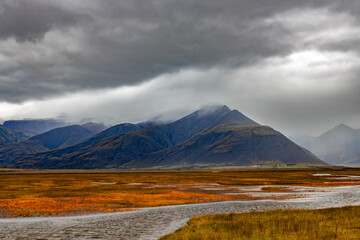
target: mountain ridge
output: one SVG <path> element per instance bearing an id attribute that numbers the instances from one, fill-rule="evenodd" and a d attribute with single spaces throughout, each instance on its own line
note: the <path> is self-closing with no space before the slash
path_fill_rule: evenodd
<path id="1" fill-rule="evenodd" d="M 60 148 L 67 147 L 80 142 L 94 135 L 88 130 L 78 125 L 72 125 L 67 127 L 57 128 L 49 131 L 35 136 L 28 139 L 22 142 L 8 144 L 0 147 L 0 162 L 4 162 L 9 161 L 14 162 L 21 158 L 25 155 L 34 154 L 48 151 L 54 149 Z"/>
<path id="2" fill-rule="evenodd" d="M 29 137 L 31 137 L 51 130 L 56 128 L 63 127 L 69 124 L 59 120 L 53 119 L 25 119 L 23 120 L 8 120 L 3 123 L 4 126 L 9 129 L 13 131 L 20 132 Z"/>
<path id="3" fill-rule="evenodd" d="M 194 112 L 178 120 L 168 124 L 156 126 L 151 123 L 141 124 L 120 124 L 110 128 L 78 144 L 65 148 L 22 156 L 14 161 L 3 162 L 3 166 L 9 167 L 36 168 L 121 168 L 125 169 L 142 167 L 152 168 L 151 162 L 163 163 L 159 168 L 173 167 L 182 162 L 189 165 L 210 164 L 236 165 L 253 164 L 260 158 L 266 162 L 292 163 L 300 162 L 312 164 L 323 164 L 320 160 L 306 150 L 298 146 L 276 131 L 268 127 L 260 125 L 236 110 L 231 110 L 226 106 L 220 106 L 215 108 L 203 109 Z M 297 154 L 298 160 L 296 160 L 293 153 Z"/>

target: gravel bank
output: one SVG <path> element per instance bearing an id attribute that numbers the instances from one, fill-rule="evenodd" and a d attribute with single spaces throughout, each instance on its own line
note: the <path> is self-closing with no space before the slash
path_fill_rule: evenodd
<path id="1" fill-rule="evenodd" d="M 225 213 L 234 212 L 255 211 L 273 209 L 294 209 L 298 208 L 311 209 L 346 206 L 349 205 L 360 205 L 360 186 L 340 187 L 337 192 L 325 193 L 323 195 L 304 199 L 300 199 L 289 201 L 276 201 L 270 200 L 248 201 L 238 201 L 185 205 L 149 208 L 139 211 L 71 217 L 37 218 L 5 219 L 0 219 L 0 239 L 122 239 L 126 240 L 137 239 L 142 239 L 146 240 L 155 239 L 172 232 L 181 227 L 192 217 L 196 215 L 215 213 Z"/>

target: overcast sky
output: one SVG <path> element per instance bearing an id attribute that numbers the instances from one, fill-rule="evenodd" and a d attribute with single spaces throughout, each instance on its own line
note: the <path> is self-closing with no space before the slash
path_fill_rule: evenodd
<path id="1" fill-rule="evenodd" d="M 317 135 L 341 122 L 360 129 L 360 1 L 350 0 L 303 1 L 295 0 L 105 0 L 0 0 L 0 119 L 46 118 L 57 117 L 72 121 L 87 119 L 113 124 L 123 122 L 138 122 L 164 114 L 168 119 L 180 116 L 205 105 L 224 104 L 237 109 L 257 122 L 274 127 L 288 135 L 301 134 Z"/>

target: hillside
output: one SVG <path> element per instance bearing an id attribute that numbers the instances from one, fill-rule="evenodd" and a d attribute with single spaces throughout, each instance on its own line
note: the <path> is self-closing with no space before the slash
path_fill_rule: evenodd
<path id="1" fill-rule="evenodd" d="M 27 142 L 31 142 L 45 147 L 50 150 L 59 148 L 63 148 L 71 146 L 91 137 L 94 135 L 91 131 L 79 125 L 66 126 L 68 127 L 57 128 L 47 132 L 35 136 L 29 139 Z"/>
<path id="2" fill-rule="evenodd" d="M 304 143 L 301 145 L 303 146 L 311 151 L 324 161 L 330 164 L 339 165 L 349 166 L 360 165 L 360 131 L 343 124 L 341 124 L 326 132 L 320 136 Z"/>
<path id="3" fill-rule="evenodd" d="M 169 124 L 158 126 L 147 126 L 143 124 L 120 124 L 106 130 L 76 145 L 66 148 L 35 154 L 25 155 L 15 161 L 8 160 L 3 162 L 4 167 L 35 168 L 161 168 L 172 168 L 176 167 L 226 165 L 231 166 L 240 166 L 265 163 L 292 164 L 300 163 L 313 165 L 322 164 L 320 160 L 306 150 L 296 145 L 279 133 L 268 127 L 259 125 L 236 110 L 230 110 L 226 105 L 210 109 L 202 109 Z"/>
<path id="4" fill-rule="evenodd" d="M 17 142 L 18 140 L 17 135 L 13 132 L 5 127 L 1 126 L 0 127 L 0 146 L 5 145 L 11 143 Z"/>
<path id="5" fill-rule="evenodd" d="M 24 140 L 28 138 L 23 134 L 22 133 L 13 131 L 1 125 L 0 126 L 0 146 L 6 145 L 6 144 L 19 142 Z"/>

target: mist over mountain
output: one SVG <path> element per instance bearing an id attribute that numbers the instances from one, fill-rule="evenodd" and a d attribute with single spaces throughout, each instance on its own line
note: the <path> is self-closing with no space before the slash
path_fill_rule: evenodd
<path id="1" fill-rule="evenodd" d="M 360 131 L 352 128 L 344 124 L 341 124 L 324 133 L 318 137 L 310 139 L 298 144 L 300 144 L 311 151 L 321 159 L 330 164 L 338 165 L 351 166 L 360 165 Z"/>
<path id="2" fill-rule="evenodd" d="M 67 123 L 59 120 L 51 119 L 28 119 L 24 120 L 11 120 L 5 121 L 3 125 L 7 128 L 14 131 L 23 133 L 25 135 L 30 137 L 46 132 L 50 130 L 68 125 L 70 125 Z"/>
<path id="3" fill-rule="evenodd" d="M 88 130 L 94 135 L 99 133 L 105 130 L 106 130 L 106 129 L 105 125 L 101 123 L 88 122 L 86 123 L 81 125 L 81 127 L 82 127 Z"/>
<path id="4" fill-rule="evenodd" d="M 114 126 L 82 142 L 69 147 L 54 149 L 63 145 L 53 145 L 54 150 L 17 156 L 15 160 L 11 157 L 2 160 L 2 166 L 21 168 L 110 168 L 123 168 L 127 169 L 148 168 L 159 168 L 163 169 L 172 168 L 204 167 L 221 166 L 244 166 L 258 164 L 298 164 L 321 165 L 325 164 L 308 151 L 295 144 L 280 133 L 266 126 L 262 126 L 236 110 L 231 110 L 226 105 L 198 110 L 172 123 L 161 125 L 155 125 L 150 122 L 135 124 L 125 123 Z M 34 137 L 30 142 L 34 144 Z"/>

